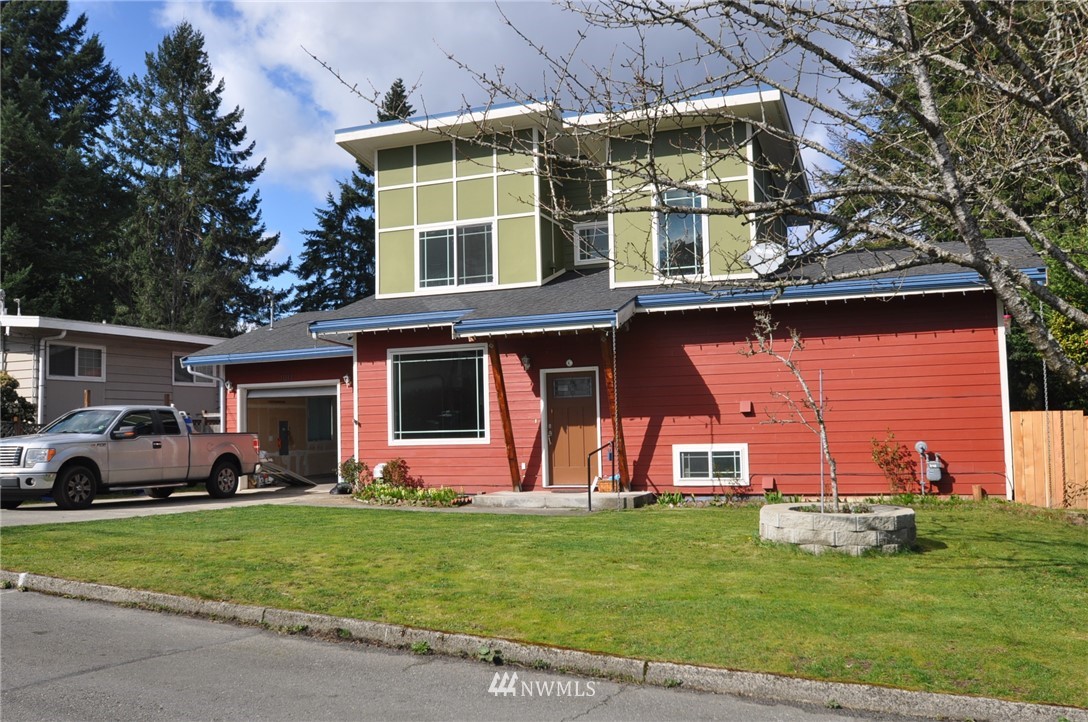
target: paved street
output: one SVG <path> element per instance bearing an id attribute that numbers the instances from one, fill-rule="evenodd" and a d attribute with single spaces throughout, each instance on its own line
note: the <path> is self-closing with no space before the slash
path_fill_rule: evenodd
<path id="1" fill-rule="evenodd" d="M 467 661 L 275 634 L 259 629 L 11 590 L 0 591 L 0 674 L 0 707 L 5 722 L 32 720 L 435 720 L 452 719 L 541 720 L 582 719 L 609 720 L 715 719 L 754 721 L 828 721 L 892 718 L 874 716 L 862 717 L 833 710 L 758 703 L 725 696 L 630 685 Z M 497 673 L 518 674 L 507 695 L 488 693 Z"/>

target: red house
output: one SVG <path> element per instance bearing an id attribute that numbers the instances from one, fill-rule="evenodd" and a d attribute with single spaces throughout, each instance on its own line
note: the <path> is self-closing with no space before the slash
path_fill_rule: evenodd
<path id="1" fill-rule="evenodd" d="M 778 326 L 778 348 L 786 352 L 794 328 L 805 342 L 792 356 L 814 392 L 822 388 L 831 453 L 837 461 L 840 494 L 874 495 L 889 492 L 889 481 L 872 460 L 872 443 L 891 433 L 910 449 L 921 440 L 941 459 L 940 493 L 969 494 L 976 484 L 992 494 L 1011 496 L 1011 461 L 1003 311 L 976 273 L 938 264 L 857 280 L 822 283 L 805 268 L 764 268 L 748 250 L 784 240 L 789 230 L 715 212 L 724 191 L 750 199 L 798 192 L 799 168 L 775 178 L 767 170 L 797 155 L 744 118 L 788 124 L 782 98 L 765 92 L 695 101 L 649 131 L 635 122 L 622 135 L 592 133 L 606 118 L 559 119 L 547 106 L 518 106 L 340 130 L 337 142 L 375 172 L 377 263 L 375 295 L 335 311 L 299 314 L 184 359 L 190 367 L 215 367 L 224 382 L 227 429 L 258 432 L 266 450 L 302 474 L 330 473 L 348 456 L 375 464 L 401 456 L 426 483 L 477 492 L 585 487 L 588 478 L 616 474 L 627 489 L 657 492 L 819 494 L 823 465 L 818 438 L 787 401 L 803 399 L 798 380 L 775 358 L 747 354 L 756 312 L 769 310 Z M 611 170 L 598 176 L 566 172 L 561 186 L 547 160 L 549 143 L 574 143 Z M 614 169 L 648 148 L 673 179 L 640 185 Z M 1041 261 L 1022 238 L 992 241 L 996 252 L 1040 279 Z M 858 251 L 837 256 L 841 271 L 880 267 L 900 251 Z M 795 281 L 773 291 L 748 289 L 775 277 Z M 559 206 L 585 209 L 577 223 L 551 210 Z M 601 198 L 628 197 L 595 215 Z"/>

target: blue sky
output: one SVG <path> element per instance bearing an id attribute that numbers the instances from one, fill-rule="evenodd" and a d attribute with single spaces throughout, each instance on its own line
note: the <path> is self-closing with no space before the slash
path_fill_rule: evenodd
<path id="1" fill-rule="evenodd" d="M 490 3 L 248 2 L 156 2 L 95 0 L 71 3 L 69 22 L 82 12 L 88 17 L 89 31 L 99 35 L 111 63 L 126 77 L 144 72 L 145 53 L 153 52 L 165 34 L 184 19 L 203 33 L 213 70 L 226 81 L 224 108 L 241 106 L 249 139 L 256 142 L 255 159 L 266 158 L 266 169 L 258 184 L 262 199 L 262 217 L 269 232 L 282 234 L 275 260 L 292 256 L 296 263 L 304 242 L 301 230 L 314 227 L 314 211 L 353 167 L 353 159 L 333 143 L 335 129 L 365 124 L 376 119 L 372 105 L 354 95 L 308 54 L 322 58 L 367 95 L 385 91 L 397 76 L 416 89 L 411 98 L 416 111 L 443 112 L 488 100 L 469 75 L 446 56 L 448 52 L 477 68 L 490 69 L 502 64 L 510 78 L 530 88 L 542 74 L 540 62 L 502 21 L 498 8 Z M 508 4 L 503 10 L 552 44 L 569 46 L 575 41 L 579 19 L 544 2 Z M 294 277 L 281 277 L 278 287 L 293 285 Z"/>

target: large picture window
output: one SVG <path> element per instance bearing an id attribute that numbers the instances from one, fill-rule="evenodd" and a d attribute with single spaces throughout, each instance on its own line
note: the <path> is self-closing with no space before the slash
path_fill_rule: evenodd
<path id="1" fill-rule="evenodd" d="M 494 279 L 492 245 L 492 227 L 490 223 L 421 231 L 419 235 L 420 273 L 419 286 L 425 288 L 492 283 Z"/>
<path id="2" fill-rule="evenodd" d="M 484 371 L 484 351 L 480 347 L 429 351 L 394 352 L 390 354 L 391 429 L 393 441 L 481 440 L 487 438 L 487 390 Z"/>
<path id="3" fill-rule="evenodd" d="M 104 380 L 104 353 L 103 348 L 78 346 L 59 344 L 48 344 L 48 376 L 58 378 L 69 378 L 95 380 Z"/>
<path id="4" fill-rule="evenodd" d="M 673 445 L 674 478 L 677 485 L 706 486 L 745 486 L 749 485 L 748 466 L 748 451 L 747 444 L 709 444 L 705 445 Z"/>
<path id="5" fill-rule="evenodd" d="M 704 250 L 703 215 L 684 211 L 688 208 L 697 209 L 702 207 L 702 196 L 689 191 L 672 189 L 660 194 L 660 203 L 674 210 L 657 213 L 657 248 L 659 273 L 664 276 L 690 276 L 702 274 L 704 267 Z"/>

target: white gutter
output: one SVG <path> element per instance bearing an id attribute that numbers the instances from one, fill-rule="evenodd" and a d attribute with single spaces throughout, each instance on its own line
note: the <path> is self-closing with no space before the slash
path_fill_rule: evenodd
<path id="1" fill-rule="evenodd" d="M 68 330 L 63 330 L 59 335 L 48 337 L 42 337 L 39 342 L 39 352 L 36 358 L 38 383 L 37 394 L 37 405 L 36 420 L 39 425 L 44 424 L 45 404 L 46 372 L 46 362 L 45 358 L 47 342 L 60 340 L 66 337 Z"/>

